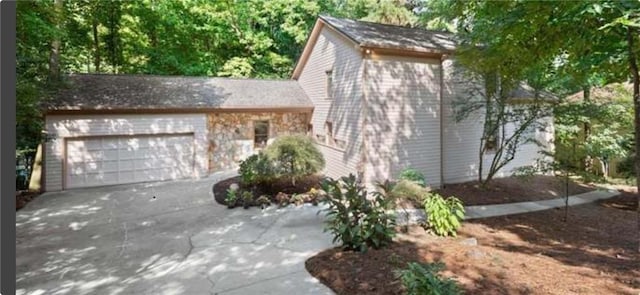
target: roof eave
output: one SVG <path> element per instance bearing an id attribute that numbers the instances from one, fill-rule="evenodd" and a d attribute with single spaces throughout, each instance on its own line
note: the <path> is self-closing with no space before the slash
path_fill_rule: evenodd
<path id="1" fill-rule="evenodd" d="M 81 115 L 114 114 L 157 114 L 180 113 L 245 113 L 268 112 L 280 113 L 287 112 L 310 112 L 314 110 L 314 106 L 284 106 L 262 107 L 229 106 L 223 107 L 177 107 L 169 108 L 153 107 L 111 108 L 85 108 L 69 107 L 51 108 L 44 110 L 44 115 Z"/>

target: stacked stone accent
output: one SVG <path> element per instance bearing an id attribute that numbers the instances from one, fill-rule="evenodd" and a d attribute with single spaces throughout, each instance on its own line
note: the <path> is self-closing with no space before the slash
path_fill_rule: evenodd
<path id="1" fill-rule="evenodd" d="M 279 136 L 293 134 L 305 134 L 307 130 L 310 114 L 306 113 L 277 113 L 269 112 L 267 113 L 209 113 L 207 117 L 208 121 L 208 134 L 209 146 L 208 150 L 209 160 L 209 172 L 219 171 L 229 169 L 234 169 L 238 167 L 238 162 L 258 151 L 254 147 L 254 121 L 269 121 L 269 142 Z"/>

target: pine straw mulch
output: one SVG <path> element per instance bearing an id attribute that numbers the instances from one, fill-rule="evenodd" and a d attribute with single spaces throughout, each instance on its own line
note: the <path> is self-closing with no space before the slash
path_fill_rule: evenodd
<path id="1" fill-rule="evenodd" d="M 376 250 L 371 250 L 366 253 L 346 252 L 336 248 L 327 250 L 307 260 L 306 265 L 308 271 L 338 294 L 404 294 L 401 285 L 393 271 L 411 261 L 431 262 L 442 261 L 447 265 L 444 275 L 456 278 L 467 294 L 640 294 L 640 255 L 637 251 L 638 241 L 637 215 L 635 211 L 617 209 L 612 204 L 624 203 L 625 197 L 602 203 L 586 204 L 569 208 L 568 222 L 563 222 L 564 210 L 557 209 L 524 214 L 475 220 L 465 222 L 457 238 L 441 238 L 428 235 L 419 227 L 411 227 L 408 233 L 399 234 L 391 248 Z M 478 239 L 478 246 L 471 246 L 460 242 L 471 237 Z"/>

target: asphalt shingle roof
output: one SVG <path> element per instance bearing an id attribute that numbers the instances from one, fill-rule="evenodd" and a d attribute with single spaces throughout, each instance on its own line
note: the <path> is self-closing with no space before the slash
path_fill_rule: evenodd
<path id="1" fill-rule="evenodd" d="M 447 52 L 455 50 L 456 46 L 456 41 L 453 34 L 446 32 L 429 30 L 376 23 L 346 19 L 342 19 L 323 15 L 319 17 L 328 24 L 362 46 L 393 49 L 422 50 L 426 49 Z"/>
<path id="2" fill-rule="evenodd" d="M 296 80 L 270 80 L 169 76 L 133 75 L 81 74 L 74 74 L 67 77 L 67 86 L 43 104 L 48 110 L 103 109 L 190 109 L 232 108 L 241 109 L 278 108 L 312 108 L 313 104 L 299 85 Z"/>

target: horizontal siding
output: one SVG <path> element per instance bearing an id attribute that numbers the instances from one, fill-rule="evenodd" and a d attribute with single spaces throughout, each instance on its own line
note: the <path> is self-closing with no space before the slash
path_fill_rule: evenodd
<path id="1" fill-rule="evenodd" d="M 346 145 L 343 152 L 327 147 L 321 148 L 328 163 L 333 163 L 327 166 L 327 175 L 341 175 L 356 172 L 356 167 L 361 157 L 363 97 L 362 86 L 362 72 L 363 62 L 361 53 L 355 49 L 353 43 L 331 29 L 326 28 L 322 29 L 298 80 L 302 88 L 315 105 L 311 120 L 314 135 L 326 135 L 324 124 L 328 121 L 332 123 L 334 138 L 344 141 Z M 327 93 L 327 70 L 332 70 L 332 94 Z"/>
<path id="2" fill-rule="evenodd" d="M 349 152 L 319 144 L 317 144 L 318 149 L 323 153 L 325 160 L 325 164 L 324 174 L 335 179 L 343 176 L 347 176 L 352 173 L 356 176 L 358 165 L 358 157 L 349 154 Z"/>
<path id="3" fill-rule="evenodd" d="M 396 179 L 403 169 L 411 167 L 422 172 L 430 186 L 440 186 L 440 70 L 439 60 L 395 57 L 367 60 L 365 76 L 367 93 L 366 130 L 366 141 L 367 161 L 365 165 L 367 183 L 389 179 Z"/>
<path id="4" fill-rule="evenodd" d="M 455 101 L 459 99 L 469 99 L 470 88 L 475 88 L 469 81 L 464 79 L 459 70 L 454 68 L 453 60 L 449 59 L 444 62 L 444 87 L 443 91 L 444 121 L 443 135 L 444 145 L 443 153 L 444 179 L 445 183 L 456 183 L 477 180 L 479 168 L 479 157 L 478 153 L 483 129 L 484 115 L 481 110 L 469 116 L 461 122 L 455 122 Z M 514 159 L 507 165 L 500 170 L 496 177 L 503 177 L 510 176 L 515 168 L 533 164 L 537 159 L 542 157 L 539 152 L 541 148 L 534 144 L 523 144 L 518 150 Z M 547 131 L 535 131 L 534 135 L 539 139 L 549 142 L 553 135 L 553 128 L 551 124 Z M 483 175 L 487 172 L 494 155 L 488 152 L 483 158 Z M 515 126 L 506 126 L 506 134 L 512 134 Z M 546 117 L 543 121 L 549 123 L 553 121 Z"/>
<path id="5" fill-rule="evenodd" d="M 178 114 L 142 115 L 84 115 L 46 116 L 45 128 L 49 136 L 55 138 L 45 144 L 45 190 L 50 191 L 62 190 L 63 176 L 64 138 L 70 138 L 84 136 L 125 135 L 175 133 L 194 132 L 196 156 L 195 170 L 197 176 L 205 175 L 207 168 L 207 134 L 206 119 L 204 114 Z"/>

